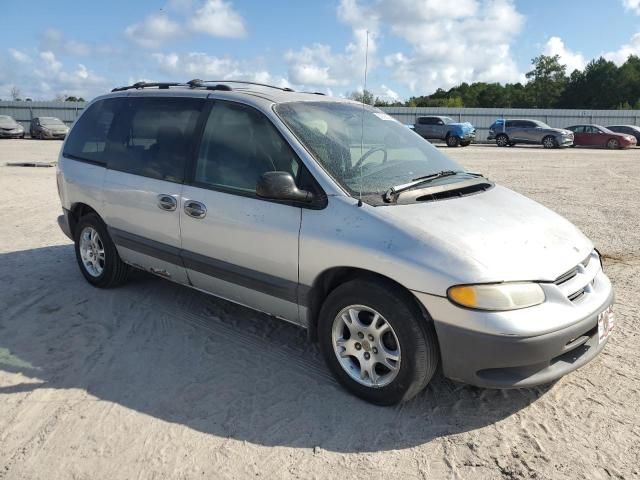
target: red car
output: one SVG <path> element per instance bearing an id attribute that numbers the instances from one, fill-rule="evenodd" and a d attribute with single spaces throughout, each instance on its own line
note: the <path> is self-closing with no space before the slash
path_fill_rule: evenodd
<path id="1" fill-rule="evenodd" d="M 605 127 L 599 125 L 589 124 L 578 125 L 567 127 L 567 130 L 574 132 L 574 145 L 579 146 L 602 147 L 613 149 L 636 147 L 637 142 L 636 138 L 631 135 L 613 132 Z"/>

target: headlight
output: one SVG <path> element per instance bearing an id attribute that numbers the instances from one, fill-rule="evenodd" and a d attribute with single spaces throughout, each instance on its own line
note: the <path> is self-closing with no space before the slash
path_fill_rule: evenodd
<path id="1" fill-rule="evenodd" d="M 521 309 L 541 304 L 545 299 L 544 291 L 538 284 L 527 282 L 515 282 L 511 283 L 490 284 L 470 285 L 463 285 L 451 287 L 447 290 L 447 295 L 450 301 L 464 307 L 481 310 L 496 311 L 503 311 Z"/>

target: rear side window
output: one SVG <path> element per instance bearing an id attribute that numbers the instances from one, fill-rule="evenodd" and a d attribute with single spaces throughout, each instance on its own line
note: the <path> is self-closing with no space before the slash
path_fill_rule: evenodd
<path id="1" fill-rule="evenodd" d="M 121 99 L 117 98 L 112 98 L 94 102 L 80 118 L 71 131 L 65 144 L 63 155 L 67 157 L 74 158 L 104 165 L 107 163 L 106 152 L 107 139 L 113 123 L 116 114 L 121 103 Z M 34 123 L 38 124 L 37 118 Z"/>
<path id="2" fill-rule="evenodd" d="M 179 183 L 183 181 L 185 168 L 194 146 L 196 125 L 204 103 L 204 99 L 171 97 L 159 98 L 141 97 L 143 98 L 128 97 L 123 103 L 110 134 L 106 150 L 109 159 L 107 168 L 142 176 Z"/>

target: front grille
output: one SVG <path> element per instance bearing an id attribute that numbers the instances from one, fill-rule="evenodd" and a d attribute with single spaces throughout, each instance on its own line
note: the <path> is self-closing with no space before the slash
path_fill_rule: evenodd
<path id="1" fill-rule="evenodd" d="M 559 276 L 554 282 L 562 291 L 570 301 L 575 302 L 579 300 L 589 293 L 595 282 L 595 277 L 600 269 L 596 251 L 592 251 L 589 256 L 572 269 Z"/>

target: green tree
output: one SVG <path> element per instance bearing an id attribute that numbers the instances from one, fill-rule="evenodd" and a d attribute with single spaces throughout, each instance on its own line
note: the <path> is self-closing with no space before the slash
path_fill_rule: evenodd
<path id="1" fill-rule="evenodd" d="M 531 91 L 536 107 L 541 108 L 552 108 L 557 104 L 563 93 L 567 83 L 566 72 L 566 66 L 561 64 L 559 55 L 549 56 L 545 55 L 541 55 L 532 59 L 533 69 L 526 74 L 526 78 L 530 80 L 526 88 Z"/>
<path id="2" fill-rule="evenodd" d="M 347 97 L 352 100 L 369 105 L 374 105 L 375 100 L 373 93 L 368 90 L 364 89 L 363 91 L 354 91 L 348 94 Z"/>

